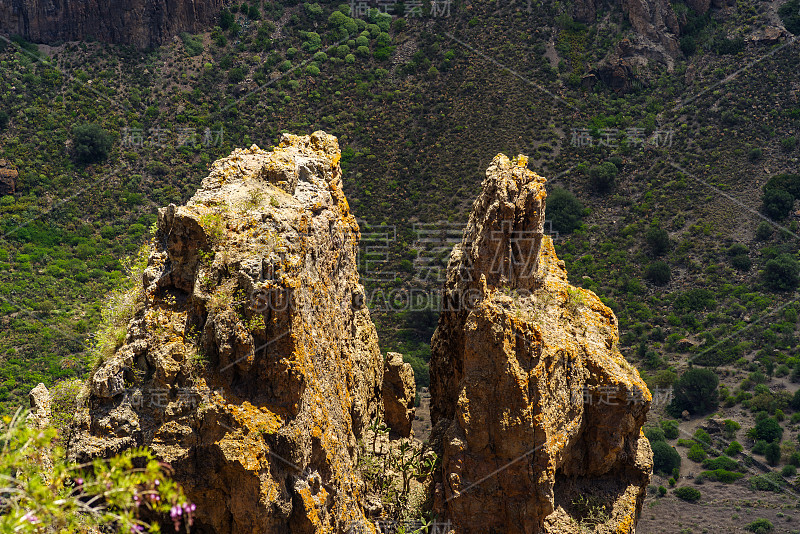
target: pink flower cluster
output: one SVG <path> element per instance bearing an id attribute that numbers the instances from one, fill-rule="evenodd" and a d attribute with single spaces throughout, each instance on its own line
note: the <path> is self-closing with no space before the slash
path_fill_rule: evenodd
<path id="1" fill-rule="evenodd" d="M 196 505 L 193 503 L 185 503 L 187 504 L 173 506 L 170 511 L 170 516 L 175 526 L 176 533 L 179 531 L 181 522 L 181 517 L 185 517 L 185 520 L 188 527 L 191 527 L 193 523 L 193 514 L 196 509 Z"/>

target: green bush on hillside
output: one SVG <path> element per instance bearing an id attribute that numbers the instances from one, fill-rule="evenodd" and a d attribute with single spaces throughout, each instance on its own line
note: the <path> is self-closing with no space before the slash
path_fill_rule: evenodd
<path id="1" fill-rule="evenodd" d="M 651 443 L 651 447 L 653 454 L 654 471 L 668 476 L 675 468 L 679 468 L 681 463 L 681 458 L 678 452 L 671 446 L 664 441 L 656 441 Z"/>
<path id="2" fill-rule="evenodd" d="M 568 234 L 580 227 L 582 220 L 584 207 L 576 197 L 571 193 L 564 189 L 556 187 L 549 194 L 546 201 L 547 210 L 546 214 L 552 225 L 552 229 L 560 233 Z"/>
<path id="3" fill-rule="evenodd" d="M 774 528 L 773 524 L 767 519 L 759 518 L 745 526 L 744 529 L 755 534 L 767 534 L 773 532 Z"/>
<path id="4" fill-rule="evenodd" d="M 781 5 L 778 11 L 778 13 L 786 29 L 795 35 L 800 35 L 800 0 L 789 0 Z"/>
<path id="5" fill-rule="evenodd" d="M 684 486 L 678 488 L 674 490 L 674 494 L 680 499 L 689 502 L 694 502 L 698 501 L 701 497 L 700 491 L 695 488 L 688 486 Z"/>
<path id="6" fill-rule="evenodd" d="M 793 255 L 787 254 L 782 254 L 776 258 L 768 260 L 765 266 L 764 277 L 764 281 L 769 288 L 778 291 L 790 291 L 796 289 L 800 283 L 800 265 Z"/>
<path id="7" fill-rule="evenodd" d="M 667 410 L 675 417 L 679 417 L 685 409 L 693 414 L 707 413 L 716 408 L 718 404 L 717 388 L 720 380 L 711 369 L 691 368 L 678 378 L 674 386 L 673 399 Z"/>
<path id="8" fill-rule="evenodd" d="M 106 159 L 112 147 L 112 137 L 97 124 L 83 124 L 75 126 L 72 130 L 72 149 L 76 162 L 86 164 L 99 162 Z"/>

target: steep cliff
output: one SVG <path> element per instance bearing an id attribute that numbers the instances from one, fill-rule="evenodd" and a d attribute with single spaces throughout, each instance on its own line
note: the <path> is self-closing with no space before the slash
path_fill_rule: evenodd
<path id="1" fill-rule="evenodd" d="M 342 191 L 337 138 L 318 132 L 304 137 L 285 135 L 272 153 L 253 146 L 215 162 L 196 195 L 184 206 L 163 208 L 159 213 L 154 248 L 143 276 L 143 294 L 122 346 L 92 373 L 88 403 L 78 412 L 68 454 L 77 461 L 115 453 L 127 447 L 147 445 L 175 468 L 175 476 L 198 507 L 195 532 L 236 534 L 345 532 L 350 524 L 363 521 L 363 485 L 356 468 L 357 440 L 369 421 L 382 415 L 383 362 L 355 268 L 359 230 Z"/>
<path id="2" fill-rule="evenodd" d="M 0 33 L 21 35 L 34 42 L 54 43 L 59 41 L 80 40 L 92 37 L 98 40 L 111 43 L 129 45 L 139 48 L 147 48 L 159 45 L 183 31 L 197 32 L 211 25 L 223 5 L 222 0 L 112 0 L 105 2 L 94 0 L 0 0 Z"/>
<path id="3" fill-rule="evenodd" d="M 441 450 L 442 466 L 434 497 L 436 511 L 452 523 L 457 534 L 490 533 L 581 532 L 581 526 L 598 525 L 598 532 L 632 533 L 652 468 L 652 452 L 641 431 L 652 397 L 635 369 L 626 362 L 617 347 L 618 334 L 616 317 L 593 292 L 570 286 L 563 263 L 557 259 L 551 240 L 542 233 L 545 216 L 545 179 L 527 170 L 524 155 L 513 161 L 498 154 L 487 171 L 482 192 L 475 203 L 461 244 L 455 247 L 449 260 L 443 310 L 432 344 L 431 377 L 433 440 Z"/>

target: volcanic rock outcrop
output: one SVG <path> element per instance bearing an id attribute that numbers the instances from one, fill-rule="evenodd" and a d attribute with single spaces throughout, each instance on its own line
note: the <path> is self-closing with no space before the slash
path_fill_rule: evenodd
<path id="1" fill-rule="evenodd" d="M 432 439 L 443 459 L 434 494 L 434 511 L 452 524 L 455 534 L 581 532 L 583 527 L 600 523 L 597 532 L 633 533 L 652 469 L 652 452 L 641 430 L 652 398 L 644 382 L 617 349 L 618 327 L 614 314 L 593 292 L 570 286 L 563 263 L 557 259 L 550 237 L 542 235 L 545 218 L 545 179 L 529 171 L 524 155 L 512 161 L 499 154 L 490 166 L 461 243 L 454 248 L 449 261 L 442 314 L 432 342 L 431 379 L 431 407 L 434 429 Z"/>
<path id="2" fill-rule="evenodd" d="M 149 446 L 175 469 L 175 476 L 198 507 L 194 532 L 227 534 L 302 533 L 340 533 L 364 521 L 362 502 L 364 488 L 356 468 L 357 440 L 369 422 L 382 416 L 383 361 L 355 266 L 359 230 L 342 190 L 339 147 L 335 137 L 317 131 L 310 136 L 284 135 L 279 146 L 269 153 L 253 146 L 216 161 L 195 196 L 183 207 L 170 206 L 159 211 L 158 226 L 135 313 L 122 346 L 93 372 L 87 404 L 79 410 L 67 454 L 76 461 L 113 454 L 132 446 Z"/>
<path id="3" fill-rule="evenodd" d="M 415 411 L 414 405 L 415 397 L 415 383 L 413 370 L 410 364 L 404 363 L 402 354 L 394 352 L 389 352 L 385 363 L 383 388 L 382 392 L 386 423 L 391 430 L 402 437 L 410 437 Z"/>
<path id="4" fill-rule="evenodd" d="M 130 45 L 138 48 L 147 48 L 157 46 L 183 31 L 198 32 L 209 26 L 216 18 L 223 4 L 221 0 L 109 0 L 0 0 L 0 33 L 19 34 L 31 41 L 52 44 L 60 41 L 93 39 L 116 44 Z"/>

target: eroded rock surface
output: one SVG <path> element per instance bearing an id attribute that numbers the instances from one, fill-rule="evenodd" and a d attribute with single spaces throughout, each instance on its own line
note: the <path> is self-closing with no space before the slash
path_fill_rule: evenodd
<path id="1" fill-rule="evenodd" d="M 77 461 L 109 455 L 128 447 L 146 445 L 175 468 L 175 476 L 198 507 L 194 533 L 238 534 L 346 532 L 350 524 L 363 522 L 363 485 L 356 468 L 357 440 L 369 421 L 381 416 L 383 361 L 355 267 L 359 230 L 342 191 L 337 138 L 318 131 L 310 136 L 284 135 L 279 146 L 269 153 L 254 146 L 215 162 L 196 195 L 185 206 L 160 209 L 153 249 L 142 282 L 143 297 L 122 346 L 92 374 L 88 405 L 79 410 L 68 454 Z"/>
<path id="2" fill-rule="evenodd" d="M 415 382 L 414 375 L 411 365 L 403 361 L 402 353 L 389 352 L 385 363 L 382 393 L 385 413 L 385 422 L 392 431 L 403 437 L 410 437 L 415 411 L 414 403 L 415 399 Z"/>
<path id="3" fill-rule="evenodd" d="M 54 43 L 73 40 L 95 39 L 106 42 L 144 48 L 157 46 L 183 31 L 196 32 L 204 30 L 214 22 L 223 4 L 220 0 L 157 0 L 153 1 L 135 0 L 0 0 L 0 32 L 12 35 L 17 34 L 35 42 Z"/>
<path id="4" fill-rule="evenodd" d="M 524 155 L 513 161 L 499 154 L 490 166 L 461 243 L 454 248 L 449 261 L 443 311 L 432 344 L 431 378 L 433 437 L 442 455 L 442 469 L 433 499 L 439 516 L 450 521 L 456 534 L 564 532 L 582 532 L 580 523 L 598 505 L 609 517 L 596 531 L 632 533 L 652 469 L 652 452 L 641 431 L 652 397 L 635 369 L 627 363 L 617 348 L 618 326 L 614 314 L 593 292 L 570 286 L 563 262 L 558 260 L 549 237 L 543 236 L 545 201 L 545 179 L 529 171 Z"/>

